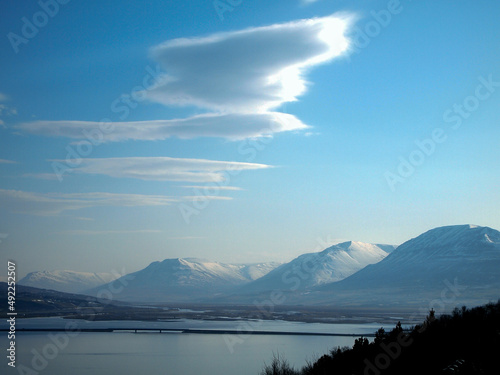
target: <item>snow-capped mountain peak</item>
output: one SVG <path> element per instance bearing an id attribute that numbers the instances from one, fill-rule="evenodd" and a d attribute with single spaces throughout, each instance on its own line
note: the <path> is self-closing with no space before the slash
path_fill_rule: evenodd
<path id="1" fill-rule="evenodd" d="M 406 257 L 433 258 L 435 261 L 441 258 L 453 257 L 458 259 L 463 257 L 466 258 L 482 256 L 488 256 L 490 251 L 500 251 L 500 232 L 488 227 L 482 227 L 475 225 L 456 225 L 454 226 L 445 226 L 432 229 L 415 238 L 410 240 L 399 246 L 391 256 Z M 480 246 L 484 244 L 487 246 Z"/>
<path id="2" fill-rule="evenodd" d="M 352 241 L 348 241 L 331 246 L 321 252 L 313 253 L 308 253 L 301 255 L 290 262 L 278 267 L 264 276 L 249 284 L 241 288 L 242 292 L 262 292 L 270 290 L 286 290 L 307 289 L 316 286 L 332 282 L 341 280 L 349 276 L 370 264 L 377 263 L 386 257 L 388 253 L 375 245 L 367 243 Z"/>
<path id="3" fill-rule="evenodd" d="M 173 301 L 177 302 L 190 301 L 217 295 L 223 293 L 250 282 L 256 278 L 264 275 L 278 265 L 277 263 L 247 264 L 227 264 L 199 258 L 174 258 L 153 262 L 144 269 L 125 276 L 123 280 L 125 286 L 116 299 L 127 301 L 160 302 Z M 89 294 L 94 295 L 99 292 L 99 287 L 88 291 Z M 100 287 L 106 288 L 106 285 Z"/>
<path id="4" fill-rule="evenodd" d="M 321 290 L 332 296 L 344 293 L 344 298 L 351 296 L 368 301 L 391 301 L 391 303 L 401 303 L 405 301 L 439 297 L 446 286 L 453 282 L 461 284 L 460 296 L 471 299 L 494 295 L 500 286 L 500 232 L 491 228 L 472 225 L 456 225 L 432 229 L 404 243 L 380 262 L 369 266 L 342 281 L 324 286 Z M 404 291 L 405 295 L 399 294 Z"/>

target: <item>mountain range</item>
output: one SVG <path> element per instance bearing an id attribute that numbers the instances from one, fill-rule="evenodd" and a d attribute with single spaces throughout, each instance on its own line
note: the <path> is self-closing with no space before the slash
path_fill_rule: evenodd
<path id="1" fill-rule="evenodd" d="M 318 288 L 305 299 L 315 303 L 327 304 L 398 305 L 420 304 L 426 301 L 434 302 L 438 306 L 453 304 L 458 301 L 464 304 L 479 304 L 500 298 L 500 232 L 491 228 L 472 225 L 460 225 L 436 228 L 404 243 L 382 261 L 376 264 L 370 265 L 349 277 L 337 283 L 328 284 Z"/>
<path id="2" fill-rule="evenodd" d="M 115 290 L 114 285 L 123 285 L 127 288 L 121 288 L 120 299 L 125 300 L 137 300 L 134 295 L 141 297 L 150 296 L 152 301 L 161 300 L 165 297 L 187 299 L 199 294 L 206 295 L 207 291 L 218 293 L 231 287 L 241 285 L 260 278 L 281 264 L 276 262 L 234 265 L 193 258 L 182 259 L 178 258 L 154 262 L 144 269 L 134 273 L 123 275 L 116 273 L 91 273 L 62 270 L 31 272 L 19 281 L 19 285 L 28 286 L 70 293 L 77 293 L 97 295 L 100 290 L 109 288 Z"/>
<path id="3" fill-rule="evenodd" d="M 304 254 L 285 264 L 273 270 L 266 275 L 240 288 L 238 292 L 264 292 L 268 291 L 289 289 L 296 290 L 306 290 L 313 287 L 342 280 L 360 270 L 370 264 L 378 263 L 388 255 L 388 252 L 382 250 L 381 245 L 377 245 L 360 242 L 350 241 L 334 245 L 320 252 Z M 387 249 L 394 250 L 395 246 L 385 245 Z"/>
<path id="4" fill-rule="evenodd" d="M 249 283 L 263 276 L 279 265 L 279 263 L 266 263 L 235 265 L 194 258 L 167 259 L 161 262 L 157 261 L 152 263 L 144 269 L 124 276 L 110 283 L 85 291 L 86 294 L 99 295 L 100 290 L 113 290 L 113 285 L 122 285 L 119 294 L 113 297 L 122 301 L 152 302 L 190 302 L 214 297 L 233 290 L 239 286 Z"/>
<path id="5" fill-rule="evenodd" d="M 193 258 L 171 259 L 152 263 L 144 269 L 98 285 L 85 286 L 97 280 L 95 276 L 84 282 L 80 277 L 77 287 L 79 291 L 97 297 L 102 290 L 116 290 L 115 300 L 139 302 L 204 302 L 228 304 L 252 304 L 257 299 L 269 297 L 270 293 L 278 291 L 285 295 L 284 304 L 296 304 L 342 306 L 406 306 L 431 302 L 449 305 L 465 303 L 479 304 L 500 298 L 500 232 L 490 228 L 471 225 L 459 225 L 435 228 L 398 246 L 369 244 L 351 241 L 338 244 L 317 253 L 304 254 L 285 264 L 267 263 L 241 265 L 227 264 Z M 67 291 L 76 275 L 55 270 L 58 279 L 50 272 L 29 274 L 20 284 L 28 285 L 36 280 L 38 287 Z"/>
<path id="6" fill-rule="evenodd" d="M 20 280 L 18 284 L 21 285 L 70 293 L 80 293 L 84 291 L 112 281 L 119 277 L 119 274 L 109 273 L 97 273 L 81 272 L 66 270 L 58 270 L 54 271 L 39 271 L 30 273 Z"/>

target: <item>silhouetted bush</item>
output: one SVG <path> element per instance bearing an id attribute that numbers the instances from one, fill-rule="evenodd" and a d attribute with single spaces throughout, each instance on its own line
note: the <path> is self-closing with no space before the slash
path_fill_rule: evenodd
<path id="1" fill-rule="evenodd" d="M 299 371 L 290 368 L 286 361 L 275 356 L 271 365 L 265 368 L 261 375 L 281 374 L 302 375 L 416 375 L 424 374 L 428 375 L 439 374 L 478 375 L 499 373 L 497 358 L 500 354 L 500 300 L 496 303 L 490 303 L 484 306 L 468 309 L 464 307 L 455 309 L 451 315 L 442 315 L 437 319 L 432 309 L 425 321 L 405 333 L 400 322 L 388 333 L 382 328 L 376 332 L 374 341 L 371 343 L 365 338 L 356 339 L 353 348 L 339 347 L 333 349 L 313 363 L 309 363 Z"/>
<path id="2" fill-rule="evenodd" d="M 262 369 L 261 375 L 300 375 L 301 373 L 300 371 L 296 371 L 293 367 L 291 367 L 286 359 L 282 357 L 278 354 L 273 354 L 273 358 L 270 365 L 265 365 L 263 371 Z"/>

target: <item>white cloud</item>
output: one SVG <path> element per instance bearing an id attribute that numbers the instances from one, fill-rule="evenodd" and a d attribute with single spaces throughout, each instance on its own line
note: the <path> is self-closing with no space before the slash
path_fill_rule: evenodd
<path id="1" fill-rule="evenodd" d="M 128 122 L 118 122 L 113 124 L 114 128 L 112 132 L 106 134 L 101 131 L 99 122 L 77 121 L 37 121 L 18 124 L 14 128 L 36 135 L 47 136 L 63 137 L 81 140 L 89 139 L 105 142 L 116 142 L 130 140 L 141 140 L 145 141 L 162 140 L 172 137 L 187 139 L 199 137 L 219 137 L 234 140 L 267 136 L 280 132 L 305 129 L 309 128 L 293 115 L 276 112 L 265 112 L 267 113 L 235 114 L 207 114 L 195 116 L 184 119 Z"/>
<path id="2" fill-rule="evenodd" d="M 203 186 L 181 186 L 184 188 L 199 190 L 211 190 L 213 189 L 231 191 L 239 191 L 243 190 L 242 188 L 231 186 L 208 185 L 207 185 Z"/>
<path id="3" fill-rule="evenodd" d="M 293 115 L 272 111 L 285 103 L 295 101 L 306 92 L 308 85 L 305 76 L 308 70 L 317 65 L 328 62 L 348 51 L 349 41 L 346 35 L 353 18 L 345 14 L 337 14 L 328 17 L 316 18 L 216 34 L 199 38 L 185 38 L 170 40 L 152 49 L 151 54 L 166 73 L 165 78 L 142 93 L 146 99 L 172 106 L 192 106 L 205 109 L 208 113 L 182 119 L 130 122 L 117 122 L 113 131 L 105 135 L 99 128 L 99 123 L 82 121 L 36 121 L 19 124 L 15 128 L 37 135 L 65 137 L 80 140 L 88 138 L 87 134 L 94 134 L 104 142 L 113 142 L 129 140 L 161 140 L 171 137 L 187 139 L 199 137 L 219 137 L 232 140 L 269 136 L 281 132 L 305 129 L 309 127 Z"/>
<path id="4" fill-rule="evenodd" d="M 0 103 L 0 117 L 17 115 L 17 109 L 13 107 L 3 104 Z M 10 98 L 6 95 L 0 92 L 0 102 L 8 101 Z M 0 121 L 0 128 L 6 128 L 5 123 L 1 118 Z"/>
<path id="5" fill-rule="evenodd" d="M 161 65 L 170 78 L 144 93 L 152 100 L 168 105 L 192 105 L 213 111 L 235 113 L 264 112 L 276 108 L 285 102 L 294 101 L 305 92 L 307 86 L 304 75 L 308 68 L 329 61 L 348 51 L 349 42 L 345 35 L 351 19 L 344 15 L 334 15 L 328 17 L 309 19 L 233 32 L 222 33 L 200 38 L 185 38 L 168 41 L 154 48 L 151 54 Z"/>
<path id="6" fill-rule="evenodd" d="M 17 164 L 17 162 L 9 160 L 4 159 L 0 159 L 0 164 Z"/>
<path id="7" fill-rule="evenodd" d="M 182 200 L 192 202 L 197 202 L 201 201 L 203 202 L 209 200 L 214 200 L 227 201 L 232 200 L 234 199 L 230 197 L 213 195 L 212 196 L 200 195 L 194 195 L 192 196 L 184 196 L 183 195 Z"/>
<path id="8" fill-rule="evenodd" d="M 125 157 L 121 158 L 83 159 L 81 165 L 73 169 L 76 173 L 93 174 L 98 174 L 118 178 L 132 178 L 145 180 L 166 181 L 181 181 L 198 183 L 203 182 L 224 182 L 231 173 L 247 170 L 252 170 L 270 168 L 270 165 L 238 162 L 217 161 L 202 159 L 190 159 L 163 157 Z"/>
<path id="9" fill-rule="evenodd" d="M 4 211 L 42 216 L 57 216 L 64 213 L 87 208 L 100 207 L 158 207 L 169 206 L 175 203 L 186 201 L 190 201 L 201 198 L 197 196 L 183 196 L 177 197 L 158 195 L 126 194 L 97 192 L 91 193 L 42 193 L 0 189 L 0 209 L 3 213 Z M 218 196 L 202 196 L 203 200 L 233 200 L 230 197 Z M 94 220 L 91 218 L 74 216 L 73 219 L 84 220 Z"/>
<path id="10" fill-rule="evenodd" d="M 192 240 L 205 239 L 206 237 L 188 236 L 184 236 L 180 237 L 170 237 L 167 239 L 174 240 Z"/>
<path id="11" fill-rule="evenodd" d="M 0 115 L 16 115 L 17 113 L 17 109 L 4 104 L 0 104 Z"/>
<path id="12" fill-rule="evenodd" d="M 92 221 L 96 220 L 94 218 L 84 217 L 74 217 L 72 218 L 76 220 L 87 221 Z"/>
<path id="13" fill-rule="evenodd" d="M 57 180 L 59 179 L 57 174 L 55 173 L 25 173 L 27 174 L 23 174 L 22 177 L 27 178 L 33 178 L 45 180 Z"/>
<path id="14" fill-rule="evenodd" d="M 8 190 L 0 189 L 0 207 L 3 211 L 7 211 L 30 214 L 48 216 L 55 216 L 67 211 L 72 211 L 92 207 L 130 207 L 153 206 L 167 206 L 179 200 L 172 197 L 157 195 L 120 194 L 96 192 L 94 193 L 40 193 L 12 190 Z"/>
<path id="15" fill-rule="evenodd" d="M 97 235 L 120 234 L 150 234 L 161 233 L 164 231 L 156 230 L 108 230 L 104 231 L 82 230 L 69 230 L 67 231 L 57 232 L 59 233 L 73 235 Z"/>

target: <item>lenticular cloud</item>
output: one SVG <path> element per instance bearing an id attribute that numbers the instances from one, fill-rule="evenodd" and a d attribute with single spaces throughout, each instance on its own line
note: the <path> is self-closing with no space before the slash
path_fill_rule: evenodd
<path id="1" fill-rule="evenodd" d="M 191 105 L 215 111 L 238 113 L 269 111 L 285 102 L 294 101 L 306 91 L 306 82 L 303 76 L 307 69 L 313 66 L 331 60 L 348 50 L 349 42 L 345 35 L 350 22 L 347 16 L 335 16 L 303 20 L 293 22 L 218 34 L 201 38 L 179 39 L 168 41 L 154 48 L 152 54 L 168 75 L 168 79 L 146 93 L 150 99 L 168 105 Z"/>
<path id="2" fill-rule="evenodd" d="M 157 60 L 166 74 L 165 79 L 142 93 L 145 98 L 170 106 L 188 106 L 204 110 L 202 114 L 184 118 L 151 120 L 131 122 L 114 122 L 114 131 L 102 138 L 102 142 L 117 142 L 131 140 L 148 141 L 165 139 L 172 137 L 187 139 L 199 137 L 215 137 L 233 140 L 271 136 L 276 133 L 301 130 L 309 127 L 292 114 L 281 113 L 276 109 L 284 103 L 295 101 L 306 92 L 308 85 L 305 76 L 308 70 L 319 64 L 325 63 L 347 52 L 350 43 L 345 35 L 351 23 L 351 17 L 344 15 L 333 15 L 328 17 L 301 20 L 287 23 L 216 34 L 200 38 L 186 38 L 170 40 L 152 49 L 152 57 Z M 100 123 L 85 121 L 34 121 L 20 124 L 14 127 L 30 133 L 45 136 L 54 136 L 85 140 L 85 134 L 99 130 Z"/>

